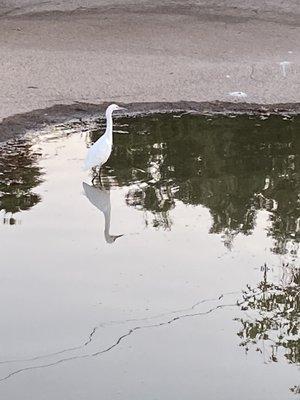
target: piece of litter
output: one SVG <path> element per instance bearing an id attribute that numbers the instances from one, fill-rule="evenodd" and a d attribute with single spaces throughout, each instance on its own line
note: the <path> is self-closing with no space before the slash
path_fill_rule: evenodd
<path id="1" fill-rule="evenodd" d="M 230 92 L 229 95 L 233 97 L 240 98 L 246 98 L 247 96 L 248 95 L 244 92 L 240 91 L 235 91 L 237 92 Z"/>
<path id="2" fill-rule="evenodd" d="M 281 71 L 284 77 L 286 77 L 287 73 L 287 70 L 291 63 L 292 62 L 287 61 L 283 61 L 279 63 Z"/>

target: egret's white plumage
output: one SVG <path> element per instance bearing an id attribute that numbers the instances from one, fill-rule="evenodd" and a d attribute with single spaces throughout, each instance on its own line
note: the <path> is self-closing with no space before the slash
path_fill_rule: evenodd
<path id="1" fill-rule="evenodd" d="M 118 110 L 125 109 L 115 104 L 111 104 L 106 111 L 106 129 L 104 134 L 89 148 L 84 164 L 84 170 L 87 170 L 93 167 L 100 166 L 100 167 L 105 164 L 110 156 L 112 150 L 113 138 L 113 126 L 112 115 L 113 111 Z"/>

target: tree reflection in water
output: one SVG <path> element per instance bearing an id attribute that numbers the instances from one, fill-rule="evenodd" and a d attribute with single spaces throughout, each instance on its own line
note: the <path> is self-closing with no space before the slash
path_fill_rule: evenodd
<path id="1" fill-rule="evenodd" d="M 280 280 L 275 283 L 268 279 L 268 268 L 265 264 L 262 268 L 263 272 L 263 278 L 256 288 L 252 288 L 248 286 L 244 293 L 245 302 L 241 305 L 241 310 L 246 312 L 241 318 L 237 318 L 241 325 L 238 335 L 242 340 L 240 344 L 248 352 L 251 347 L 262 354 L 265 362 L 277 362 L 281 354 L 289 363 L 300 364 L 300 340 L 299 336 L 300 326 L 300 269 L 292 265 L 284 264 L 282 267 L 282 275 Z M 260 290 L 257 295 L 257 288 Z"/>
<path id="2" fill-rule="evenodd" d="M 103 173 L 113 185 L 129 187 L 126 197 L 127 204 L 145 212 L 146 224 L 151 224 L 156 227 L 170 228 L 172 223 L 169 212 L 178 200 L 191 205 L 203 205 L 209 209 L 213 220 L 210 232 L 222 234 L 226 245 L 230 247 L 235 236 L 240 233 L 247 235 L 251 234 L 255 226 L 256 217 L 259 210 L 267 210 L 270 214 L 270 223 L 269 233 L 274 239 L 274 252 L 281 254 L 288 252 L 291 245 L 299 240 L 300 202 L 299 156 L 300 152 L 299 119 L 287 120 L 277 117 L 270 117 L 266 120 L 247 117 L 238 117 L 233 120 L 227 117 L 208 118 L 183 114 L 179 119 L 176 115 L 149 116 L 118 120 L 116 130 L 131 134 L 116 134 L 114 151 Z M 93 132 L 90 140 L 95 141 L 99 136 L 99 132 Z"/>
<path id="3" fill-rule="evenodd" d="M 273 116 L 263 121 L 257 118 L 239 117 L 234 120 L 227 117 L 208 118 L 186 115 L 179 118 L 175 116 L 156 116 L 132 119 L 125 128 L 130 134 L 116 136 L 115 147 L 104 173 L 111 183 L 120 186 L 128 186 L 126 201 L 128 205 L 146 212 L 146 223 L 157 227 L 170 228 L 172 224 L 169 213 L 178 201 L 191 205 L 202 205 L 208 208 L 212 217 L 211 233 L 223 234 L 225 246 L 231 247 L 234 237 L 238 234 L 250 235 L 255 227 L 258 212 L 265 209 L 269 214 L 268 234 L 274 239 L 273 253 L 283 255 L 292 262 L 282 264 L 282 279 L 275 283 L 268 275 L 267 265 L 262 268 L 264 276 L 257 288 L 248 287 L 241 305 L 242 316 L 237 320 L 242 324 L 238 334 L 241 339 L 241 345 L 248 351 L 251 346 L 264 356 L 266 361 L 277 361 L 280 355 L 290 363 L 299 364 L 300 360 L 299 322 L 300 318 L 300 273 L 297 265 L 300 219 L 300 177 L 299 173 L 300 151 L 299 118 L 291 120 Z M 296 394 L 300 388 L 296 386 L 290 389 Z M 120 121 L 120 131 L 125 121 Z M 154 217 L 149 221 L 150 212 Z"/>
<path id="4" fill-rule="evenodd" d="M 5 144 L 1 147 L 0 160 L 0 208 L 4 213 L 3 223 L 14 225 L 16 221 L 13 215 L 21 211 L 28 210 L 35 205 L 41 200 L 39 195 L 36 194 L 31 190 L 41 183 L 41 173 L 40 168 L 36 165 L 39 155 L 31 150 L 31 144 L 24 139 L 19 139 Z"/>

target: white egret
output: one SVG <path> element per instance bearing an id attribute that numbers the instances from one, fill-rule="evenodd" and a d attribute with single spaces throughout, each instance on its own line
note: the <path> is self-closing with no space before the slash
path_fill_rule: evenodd
<path id="1" fill-rule="evenodd" d="M 112 115 L 113 111 L 126 109 L 115 104 L 111 104 L 106 110 L 106 128 L 105 132 L 88 150 L 84 164 L 84 171 L 97 166 L 101 167 L 102 165 L 106 163 L 110 156 L 112 150 L 113 138 L 113 124 Z"/>
<path id="2" fill-rule="evenodd" d="M 107 243 L 114 243 L 116 239 L 124 235 L 111 235 L 110 232 L 111 210 L 110 191 L 89 185 L 83 181 L 83 188 L 86 196 L 90 202 L 104 214 L 105 223 L 104 236 Z"/>

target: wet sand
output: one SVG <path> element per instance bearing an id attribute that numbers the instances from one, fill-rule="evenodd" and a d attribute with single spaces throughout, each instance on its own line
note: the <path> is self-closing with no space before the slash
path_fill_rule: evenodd
<path id="1" fill-rule="evenodd" d="M 286 104 L 291 111 L 294 103 L 300 102 L 300 49 L 300 16 L 297 1 L 291 0 L 285 3 L 284 7 L 276 5 L 276 1 L 270 0 L 259 6 L 259 1 L 199 1 L 195 1 L 188 5 L 184 2 L 133 2 L 77 1 L 66 1 L 57 5 L 53 2 L 1 1 L 0 30 L 0 103 L 0 119 L 17 114 L 27 113 L 37 109 L 45 109 L 59 104 L 66 105 L 78 102 L 96 104 L 105 102 L 138 103 L 153 103 L 152 109 L 165 102 L 219 102 L 247 103 L 250 109 L 251 105 Z M 234 92 L 244 92 L 242 97 L 229 95 Z"/>

